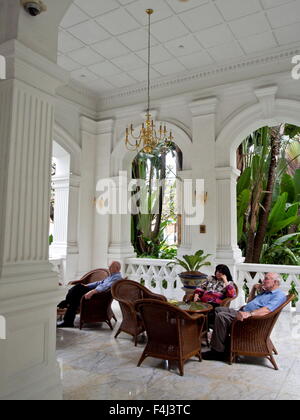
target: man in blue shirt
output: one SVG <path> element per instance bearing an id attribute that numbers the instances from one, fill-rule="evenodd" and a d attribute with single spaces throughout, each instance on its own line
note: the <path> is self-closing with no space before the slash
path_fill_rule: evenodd
<path id="1" fill-rule="evenodd" d="M 277 273 L 267 273 L 262 284 L 255 285 L 252 290 L 248 299 L 248 303 L 238 311 L 228 308 L 220 307 L 216 309 L 216 314 L 214 328 L 211 340 L 211 350 L 202 354 L 204 360 L 224 360 L 225 344 L 232 323 L 235 318 L 242 321 L 252 316 L 263 316 L 275 310 L 286 301 L 286 296 L 283 291 L 279 289 L 280 283 L 279 277 Z M 255 297 L 256 292 L 260 293 Z"/>
<path id="2" fill-rule="evenodd" d="M 83 284 L 78 284 L 70 289 L 66 297 L 66 300 L 61 303 L 58 307 L 62 307 L 62 303 L 67 310 L 63 321 L 58 323 L 56 327 L 63 328 L 73 328 L 77 310 L 80 304 L 80 302 L 83 296 L 88 300 L 92 298 L 94 295 L 110 289 L 113 284 L 119 280 L 123 278 L 120 272 L 121 268 L 121 264 L 119 262 L 113 261 L 109 267 L 110 276 L 101 281 L 96 282 L 85 285 Z"/>

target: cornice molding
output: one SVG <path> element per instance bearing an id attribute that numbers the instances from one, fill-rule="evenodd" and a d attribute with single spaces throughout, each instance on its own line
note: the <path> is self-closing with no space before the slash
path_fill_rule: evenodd
<path id="1" fill-rule="evenodd" d="M 274 52 L 273 54 L 264 55 L 248 58 L 234 62 L 207 68 L 203 70 L 190 72 L 152 81 L 151 86 L 151 91 L 154 92 L 160 90 L 173 88 L 177 86 L 183 86 L 193 82 L 195 82 L 238 71 L 244 70 L 248 68 L 260 66 L 288 60 L 294 56 L 300 54 L 300 47 L 294 47 L 296 48 Z M 99 97 L 99 101 L 103 107 L 112 105 L 122 99 L 146 94 L 147 90 L 146 83 L 136 85 L 136 87 L 130 87 L 110 92 L 106 95 Z"/>

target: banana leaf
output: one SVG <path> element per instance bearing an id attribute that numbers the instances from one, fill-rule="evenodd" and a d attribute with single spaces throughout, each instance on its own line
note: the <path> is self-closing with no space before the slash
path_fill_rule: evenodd
<path id="1" fill-rule="evenodd" d="M 294 180 L 291 175 L 290 175 L 286 173 L 282 176 L 280 188 L 281 188 L 281 194 L 286 192 L 288 194 L 287 201 L 290 203 L 294 203 L 296 198 L 296 193 L 295 184 Z"/>
<path id="2" fill-rule="evenodd" d="M 279 221 L 282 221 L 285 217 L 285 212 L 288 194 L 284 193 L 279 196 L 277 201 L 273 207 L 270 213 L 268 220 L 268 228 L 271 228 L 273 224 Z"/>
<path id="3" fill-rule="evenodd" d="M 243 190 L 248 189 L 249 189 L 251 180 L 251 168 L 246 168 L 239 178 L 238 182 L 237 183 L 237 196 L 239 196 L 242 192 Z"/>

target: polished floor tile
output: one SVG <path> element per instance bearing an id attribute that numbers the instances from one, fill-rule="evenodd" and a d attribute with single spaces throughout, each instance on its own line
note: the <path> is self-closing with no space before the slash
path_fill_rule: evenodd
<path id="1" fill-rule="evenodd" d="M 131 337 L 121 332 L 117 340 L 113 338 L 119 324 L 116 324 L 112 332 L 106 324 L 89 325 L 81 331 L 77 329 L 57 329 L 57 356 L 61 369 L 64 394 L 64 399 L 69 400 L 223 400 L 266 400 L 285 399 L 289 400 L 300 399 L 300 315 L 284 311 L 280 316 L 272 335 L 272 339 L 279 353 L 275 358 L 279 367 L 277 372 L 266 359 L 245 357 L 240 357 L 237 363 L 230 366 L 224 362 L 205 361 L 199 362 L 195 357 L 185 363 L 185 376 L 179 376 L 176 363 L 171 363 L 148 357 L 138 369 L 137 364 L 146 343 L 142 336 L 136 348 Z M 114 309 L 118 319 L 122 319 L 119 309 L 116 305 Z"/>

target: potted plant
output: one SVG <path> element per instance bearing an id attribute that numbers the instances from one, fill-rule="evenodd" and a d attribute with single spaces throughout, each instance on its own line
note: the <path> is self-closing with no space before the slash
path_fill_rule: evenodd
<path id="1" fill-rule="evenodd" d="M 197 271 L 203 266 L 209 266 L 212 264 L 206 260 L 211 254 L 204 255 L 204 250 L 199 250 L 193 255 L 184 255 L 182 258 L 184 259 L 174 258 L 174 261 L 170 262 L 167 266 L 173 265 L 178 265 L 182 267 L 185 271 L 179 274 L 179 276 L 182 282 L 187 295 L 192 294 L 196 288 L 200 285 L 203 280 L 207 278 L 207 274 Z"/>

